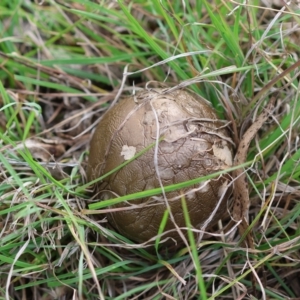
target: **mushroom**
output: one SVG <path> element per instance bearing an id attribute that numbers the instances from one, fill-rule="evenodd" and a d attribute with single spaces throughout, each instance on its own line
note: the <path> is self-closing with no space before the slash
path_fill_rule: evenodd
<path id="1" fill-rule="evenodd" d="M 142 90 L 135 95 L 122 100 L 108 111 L 103 117 L 95 131 L 90 144 L 90 150 L 87 173 L 89 180 L 93 180 L 107 173 L 133 157 L 148 146 L 154 144 L 148 151 L 134 159 L 125 166 L 96 184 L 96 192 L 100 199 L 109 199 L 151 189 L 174 184 L 205 176 L 228 168 L 232 166 L 233 143 L 224 122 L 218 119 L 217 115 L 210 103 L 191 91 L 156 88 L 146 90 Z M 191 223 L 195 229 L 214 224 L 222 217 L 227 208 L 227 202 L 231 193 L 229 182 L 230 178 L 228 174 L 224 174 L 217 177 L 185 188 L 146 198 L 136 200 L 126 201 L 112 206 L 113 210 L 107 216 L 109 223 L 123 235 L 137 242 L 144 242 L 156 236 L 165 211 L 169 207 L 170 213 L 162 236 L 172 238 L 179 242 L 181 238 L 177 231 L 179 226 L 186 234 L 186 225 L 180 198 L 185 197 Z"/>

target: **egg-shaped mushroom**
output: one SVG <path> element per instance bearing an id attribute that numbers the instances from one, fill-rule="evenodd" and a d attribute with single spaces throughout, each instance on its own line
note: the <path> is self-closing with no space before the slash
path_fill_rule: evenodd
<path id="1" fill-rule="evenodd" d="M 108 111 L 103 117 L 95 131 L 90 144 L 90 150 L 87 173 L 89 180 L 93 180 L 109 172 L 152 144 L 149 150 L 100 182 L 96 184 L 97 199 L 109 199 L 155 188 L 163 187 L 201 177 L 226 169 L 232 166 L 233 143 L 225 123 L 218 119 L 217 115 L 210 103 L 191 91 L 166 88 L 154 88 L 147 90 L 142 90 L 135 95 L 122 100 Z M 231 191 L 229 174 L 224 174 L 185 188 L 150 197 L 123 202 L 112 206 L 112 211 L 107 215 L 109 223 L 123 235 L 137 242 L 144 242 L 157 235 L 165 210 L 169 207 L 170 213 L 165 228 L 163 238 L 170 237 L 180 242 L 181 238 L 177 231 L 180 227 L 185 235 L 186 225 L 183 213 L 181 198 L 185 198 L 191 223 L 195 229 L 199 229 L 203 226 L 215 224 L 222 216 L 227 209 L 227 204 Z"/>

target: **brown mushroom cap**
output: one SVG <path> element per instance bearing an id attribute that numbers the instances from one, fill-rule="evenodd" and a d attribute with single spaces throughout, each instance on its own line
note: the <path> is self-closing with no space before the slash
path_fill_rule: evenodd
<path id="1" fill-rule="evenodd" d="M 135 96 L 129 97 L 121 101 L 107 112 L 99 124 L 91 140 L 87 174 L 89 180 L 93 180 L 110 171 L 134 156 L 146 147 L 157 141 L 157 137 L 163 137 L 163 140 L 157 143 L 157 156 L 154 147 L 115 173 L 107 177 L 95 187 L 101 199 L 109 199 L 159 187 L 182 182 L 193 179 L 223 170 L 232 166 L 232 142 L 227 130 L 207 101 L 191 92 L 180 90 L 170 91 L 170 89 L 152 89 L 140 92 Z M 219 206 L 212 218 L 210 224 L 216 223 L 227 209 L 227 201 L 231 191 L 228 188 L 229 176 L 224 175 L 181 190 L 166 193 L 166 197 L 176 224 L 180 227 L 186 227 L 181 204 L 181 196 L 185 196 L 191 223 L 197 230 L 209 219 L 218 204 Z M 157 235 L 158 231 L 166 206 L 166 200 L 161 194 L 153 197 L 124 202 L 112 207 L 120 209 L 108 215 L 108 220 L 121 234 L 138 242 L 143 242 Z M 178 241 L 181 240 L 169 216 L 165 231 L 171 230 L 165 235 Z"/>

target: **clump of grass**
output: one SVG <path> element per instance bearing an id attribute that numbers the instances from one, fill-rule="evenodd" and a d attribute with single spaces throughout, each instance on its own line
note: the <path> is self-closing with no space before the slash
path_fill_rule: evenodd
<path id="1" fill-rule="evenodd" d="M 299 233 L 299 158 L 298 139 L 300 110 L 299 85 L 299 8 L 291 3 L 283 7 L 271 5 L 271 1 L 252 1 L 251 5 L 240 1 L 173 1 L 172 6 L 166 1 L 102 2 L 73 0 L 66 3 L 51 1 L 14 1 L 2 0 L 0 4 L 0 264 L 0 298 L 11 299 L 200 299 L 251 298 L 254 294 L 250 273 L 257 275 L 256 297 L 278 299 L 300 297 L 298 281 L 300 252 Z M 255 234 L 255 252 L 238 245 L 239 237 L 236 230 L 230 230 L 226 221 L 206 234 L 206 238 L 196 245 L 190 236 L 190 245 L 167 255 L 153 252 L 124 238 L 107 225 L 103 211 L 98 211 L 98 219 L 87 214 L 90 195 L 85 173 L 90 137 L 101 115 L 117 95 L 120 88 L 129 93 L 135 86 L 143 87 L 148 81 L 158 81 L 170 85 L 181 84 L 189 87 L 212 103 L 221 117 L 230 121 L 236 142 L 274 92 L 278 92 L 275 110 L 251 146 L 245 167 L 250 184 L 252 204 L 249 213 L 249 220 Z M 150 195 L 154 191 L 144 191 Z"/>

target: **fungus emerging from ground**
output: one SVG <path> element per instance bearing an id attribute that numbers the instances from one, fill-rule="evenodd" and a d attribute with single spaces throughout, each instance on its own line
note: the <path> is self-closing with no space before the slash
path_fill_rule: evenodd
<path id="1" fill-rule="evenodd" d="M 133 157 L 146 147 L 154 143 L 153 147 L 118 171 L 106 178 L 96 186 L 96 191 L 101 199 L 108 199 L 182 182 L 197 178 L 223 170 L 232 166 L 232 141 L 224 123 L 219 120 L 215 112 L 208 102 L 190 91 L 154 88 L 150 90 L 144 90 L 131 97 L 122 100 L 105 114 L 98 126 L 91 140 L 87 174 L 89 180 L 93 180 L 105 174 Z M 170 214 L 165 229 L 166 234 L 162 237 L 170 237 L 178 241 L 181 239 L 174 224 L 181 228 L 186 227 L 182 209 L 181 198 L 185 198 L 192 226 L 196 229 L 200 229 L 204 225 L 211 225 L 217 222 L 227 209 L 227 203 L 231 190 L 228 186 L 230 178 L 227 174 L 205 181 L 186 188 L 147 198 L 124 202 L 113 206 L 114 211 L 108 214 L 108 221 L 123 235 L 137 242 L 143 242 L 157 235 L 165 211 L 169 206 Z"/>

